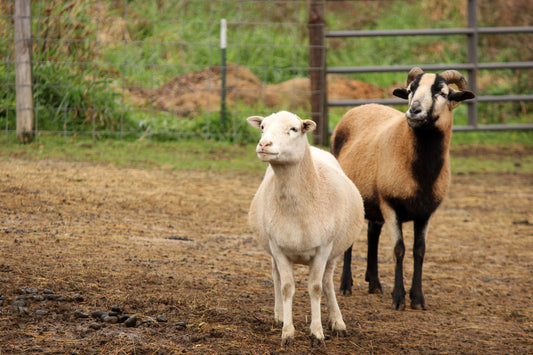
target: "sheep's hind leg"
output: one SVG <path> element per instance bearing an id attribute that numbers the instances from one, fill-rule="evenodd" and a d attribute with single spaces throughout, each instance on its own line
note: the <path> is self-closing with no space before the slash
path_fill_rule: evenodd
<path id="1" fill-rule="evenodd" d="M 392 294 L 392 308 L 396 310 L 405 310 L 405 293 L 403 275 L 403 263 L 405 252 L 405 247 L 403 239 L 402 226 L 401 222 L 397 218 L 395 211 L 391 208 L 385 208 L 382 209 L 388 227 L 392 243 L 394 246 L 395 268 L 395 277 L 394 286 Z"/>
<path id="2" fill-rule="evenodd" d="M 284 347 L 291 347 L 294 343 L 294 339 L 295 329 L 293 324 L 292 305 L 293 298 L 295 291 L 295 287 L 293 273 L 293 263 L 273 244 L 271 244 L 271 249 L 280 277 L 280 293 L 282 298 L 283 314 L 283 319 L 282 338 L 281 345 Z"/>
<path id="3" fill-rule="evenodd" d="M 333 277 L 336 261 L 337 259 L 328 261 L 325 271 L 323 281 L 323 288 L 329 315 L 329 326 L 332 331 L 333 335 L 342 336 L 347 336 L 346 326 L 342 318 L 342 315 L 337 302 L 335 294 L 334 287 Z"/>
<path id="4" fill-rule="evenodd" d="M 368 221 L 367 242 L 367 268 L 365 276 L 365 280 L 369 283 L 369 293 L 374 294 L 382 294 L 382 288 L 381 284 L 379 280 L 378 263 L 378 248 L 380 235 L 383 224 L 382 223 L 372 222 Z"/>
<path id="5" fill-rule="evenodd" d="M 321 298 L 323 291 L 323 286 L 327 261 L 332 248 L 331 244 L 327 247 L 316 248 L 318 249 L 310 265 L 309 272 L 308 291 L 310 296 L 311 310 L 311 323 L 310 327 L 311 337 L 311 346 L 325 345 L 324 341 L 325 337 L 323 331 L 321 319 Z"/>
<path id="6" fill-rule="evenodd" d="M 428 222 L 428 218 L 423 220 L 416 220 L 414 223 L 414 245 L 413 249 L 414 269 L 411 290 L 410 289 L 411 308 L 421 310 L 425 310 L 426 308 L 425 302 L 422 290 L 422 274 L 423 262 L 425 254 L 425 242 L 429 223 Z"/>

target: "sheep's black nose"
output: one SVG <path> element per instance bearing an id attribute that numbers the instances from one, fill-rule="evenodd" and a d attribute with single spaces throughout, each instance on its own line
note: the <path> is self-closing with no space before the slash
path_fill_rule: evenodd
<path id="1" fill-rule="evenodd" d="M 414 115 L 420 114 L 422 111 L 422 107 L 419 101 L 416 101 L 412 103 L 409 109 L 410 113 Z"/>

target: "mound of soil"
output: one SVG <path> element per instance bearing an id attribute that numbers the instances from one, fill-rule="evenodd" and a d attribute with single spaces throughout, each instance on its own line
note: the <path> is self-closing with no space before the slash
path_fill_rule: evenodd
<path id="1" fill-rule="evenodd" d="M 219 110 L 221 103 L 222 71 L 220 67 L 215 66 L 196 72 L 191 72 L 175 77 L 160 87 L 152 90 L 141 88 L 132 88 L 128 89 L 129 96 L 132 101 L 140 105 L 152 105 L 157 109 L 172 112 L 179 116 L 192 116 L 201 111 L 210 111 Z M 235 65 L 228 65 L 226 72 L 226 96 L 228 105 L 240 102 L 253 106 L 261 102 L 267 107 L 291 110 L 298 109 L 309 109 L 310 89 L 310 80 L 306 78 L 296 78 L 277 84 L 263 84 L 249 69 Z M 328 75 L 328 98 L 332 100 L 376 98 L 386 97 L 384 90 L 377 86 L 357 80 L 353 80 L 341 75 Z"/>

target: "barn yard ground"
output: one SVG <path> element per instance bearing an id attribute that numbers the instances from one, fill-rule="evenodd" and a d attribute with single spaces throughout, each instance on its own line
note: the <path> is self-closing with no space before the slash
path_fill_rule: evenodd
<path id="1" fill-rule="evenodd" d="M 79 143 L 51 144 L 43 138 L 28 147 L 7 146 L 0 156 L 0 353 L 146 354 L 195 353 L 254 354 L 277 353 L 332 353 L 343 354 L 450 353 L 533 354 L 533 145 L 456 145 L 452 151 L 454 171 L 450 193 L 433 219 L 429 233 L 423 280 L 428 311 L 393 311 L 390 306 L 393 277 L 392 249 L 388 237 L 383 235 L 379 253 L 383 295 L 369 295 L 364 277 L 366 251 L 364 230 L 358 237 L 354 250 L 354 295 L 337 297 L 350 334 L 345 338 L 328 338 L 326 348 L 311 349 L 308 334 L 310 316 L 306 269 L 298 266 L 294 275 L 297 281 L 294 312 L 297 333 L 294 348 L 280 349 L 281 329 L 273 326 L 273 291 L 269 258 L 258 246 L 245 223 L 248 206 L 266 167 L 254 157 L 253 146 L 236 146 L 208 142 L 204 144 L 131 142 Z M 139 320 L 135 327 L 105 322 L 90 315 L 97 310 L 109 312 L 115 304 L 127 315 L 136 315 Z M 407 253 L 405 269 L 406 289 L 410 288 L 412 231 L 410 224 L 405 227 Z M 334 280 L 339 285 L 340 262 Z"/>

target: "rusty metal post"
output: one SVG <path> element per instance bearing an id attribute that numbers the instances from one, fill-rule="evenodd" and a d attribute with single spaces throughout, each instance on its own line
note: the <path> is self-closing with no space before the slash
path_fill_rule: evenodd
<path id="1" fill-rule="evenodd" d="M 317 124 L 317 128 L 314 133 L 313 140 L 315 144 L 326 146 L 328 145 L 329 135 L 327 111 L 327 93 L 326 70 L 326 52 L 324 32 L 325 25 L 324 12 L 324 0 L 311 0 L 309 6 L 308 24 L 309 38 L 309 65 L 310 69 L 311 101 L 311 114 L 312 118 Z"/>
<path id="2" fill-rule="evenodd" d="M 468 102 L 468 125 L 472 127 L 478 127 L 478 106 L 477 104 L 479 95 L 478 94 L 477 82 L 478 70 L 478 52 L 477 48 L 479 39 L 478 34 L 477 11 L 478 11 L 477 0 L 468 0 L 467 7 L 467 16 L 468 28 L 472 29 L 473 33 L 468 35 L 468 62 L 473 64 L 473 68 L 468 71 L 468 88 L 476 94 L 476 98 Z"/>

